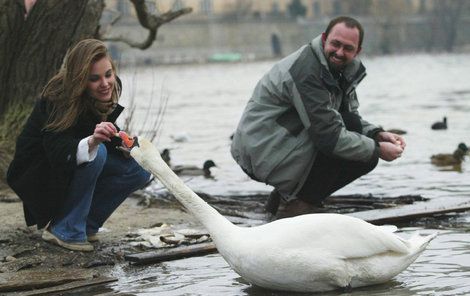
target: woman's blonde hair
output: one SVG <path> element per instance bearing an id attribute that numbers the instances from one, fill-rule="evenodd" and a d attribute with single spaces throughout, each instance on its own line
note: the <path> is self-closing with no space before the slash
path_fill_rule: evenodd
<path id="1" fill-rule="evenodd" d="M 68 129 L 76 123 L 79 116 L 85 112 L 90 111 L 96 113 L 97 111 L 94 105 L 94 100 L 86 93 L 86 89 L 92 64 L 106 57 L 110 61 L 114 75 L 116 75 L 116 67 L 109 54 L 106 46 L 102 41 L 94 39 L 84 39 L 76 44 L 73 48 L 68 51 L 61 68 L 55 76 L 47 83 L 42 92 L 41 97 L 51 102 L 51 111 L 45 130 L 62 131 Z M 112 103 L 117 103 L 120 93 L 120 87 L 117 76 L 112 93 Z"/>

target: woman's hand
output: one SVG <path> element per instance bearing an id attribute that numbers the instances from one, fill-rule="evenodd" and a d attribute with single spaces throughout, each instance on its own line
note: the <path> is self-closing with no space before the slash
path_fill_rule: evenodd
<path id="1" fill-rule="evenodd" d="M 109 122 L 102 122 L 98 124 L 97 124 L 91 137 L 89 137 L 88 141 L 89 149 L 91 150 L 93 149 L 101 143 L 104 142 L 110 142 L 112 137 L 117 133 L 117 130 L 113 123 Z"/>

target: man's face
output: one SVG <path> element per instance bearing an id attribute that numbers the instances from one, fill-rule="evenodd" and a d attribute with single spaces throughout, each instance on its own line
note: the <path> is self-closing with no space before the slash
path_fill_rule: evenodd
<path id="1" fill-rule="evenodd" d="M 359 45 L 359 30 L 356 28 L 351 28 L 347 27 L 344 23 L 338 23 L 333 27 L 324 41 L 324 51 L 329 65 L 331 70 L 336 71 L 342 71 L 346 65 L 347 65 L 356 57 L 360 50 Z"/>

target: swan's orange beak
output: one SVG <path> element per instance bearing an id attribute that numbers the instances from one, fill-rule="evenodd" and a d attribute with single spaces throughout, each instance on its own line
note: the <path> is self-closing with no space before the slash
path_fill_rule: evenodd
<path id="1" fill-rule="evenodd" d="M 123 146 L 126 148 L 131 149 L 136 146 L 138 146 L 138 144 L 137 137 L 130 137 L 127 133 L 123 131 L 119 131 L 118 135 L 116 135 L 120 138 L 121 138 Z"/>

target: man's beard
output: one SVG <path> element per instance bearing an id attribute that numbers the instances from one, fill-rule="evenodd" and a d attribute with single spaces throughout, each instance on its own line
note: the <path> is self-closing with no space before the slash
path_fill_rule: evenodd
<path id="1" fill-rule="evenodd" d="M 346 59 L 343 57 L 339 57 L 333 52 L 332 52 L 328 55 L 328 59 L 327 60 L 330 71 L 334 74 L 338 74 L 342 72 L 345 68 L 346 66 L 346 62 L 345 64 Z M 341 64 L 332 63 L 331 58 L 334 57 L 344 62 Z"/>

